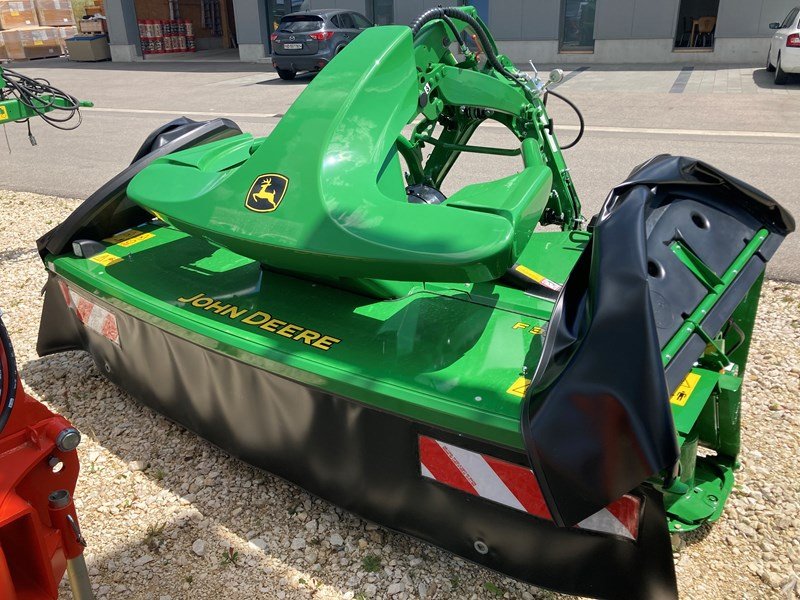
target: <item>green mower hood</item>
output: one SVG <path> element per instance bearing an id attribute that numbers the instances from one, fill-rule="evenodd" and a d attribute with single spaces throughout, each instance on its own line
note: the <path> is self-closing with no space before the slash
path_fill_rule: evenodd
<path id="1" fill-rule="evenodd" d="M 466 187 L 438 206 L 408 203 L 396 140 L 424 107 L 426 94 L 419 72 L 411 32 L 406 26 L 374 27 L 361 34 L 311 82 L 266 139 L 255 142 L 248 134 L 180 152 L 156 160 L 129 183 L 128 197 L 178 228 L 275 268 L 307 273 L 417 281 L 490 281 L 502 275 L 521 254 L 550 196 L 552 175 L 538 152 L 530 152 L 529 165 L 512 177 Z M 503 96 L 516 96 L 517 109 L 527 101 L 523 93 L 488 74 L 476 73 L 486 84 L 501 88 Z"/>

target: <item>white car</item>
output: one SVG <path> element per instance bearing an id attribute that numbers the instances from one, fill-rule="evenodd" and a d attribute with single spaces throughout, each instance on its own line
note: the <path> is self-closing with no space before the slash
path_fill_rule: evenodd
<path id="1" fill-rule="evenodd" d="M 766 67 L 767 71 L 774 72 L 774 80 L 776 84 L 786 84 L 789 73 L 800 73 L 800 7 L 794 7 L 781 23 L 770 23 L 770 29 L 776 30 L 770 44 Z"/>

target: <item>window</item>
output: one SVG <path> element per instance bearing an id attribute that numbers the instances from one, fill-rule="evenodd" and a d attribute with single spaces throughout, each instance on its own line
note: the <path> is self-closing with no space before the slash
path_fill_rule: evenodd
<path id="1" fill-rule="evenodd" d="M 596 0 L 564 0 L 562 6 L 561 41 L 560 47 L 561 51 L 593 51 L 594 45 L 594 28 Z"/>
<path id="2" fill-rule="evenodd" d="M 369 4 L 371 11 L 371 17 L 375 24 L 382 25 L 392 24 L 394 17 L 394 4 L 393 0 L 372 0 Z"/>
<path id="3" fill-rule="evenodd" d="M 352 18 L 355 23 L 356 28 L 360 29 L 364 29 L 374 26 L 371 22 L 359 13 L 350 13 Z"/>
<path id="4" fill-rule="evenodd" d="M 340 24 L 343 29 L 354 29 L 356 28 L 351 16 L 350 13 L 341 13 L 338 15 Z"/>
<path id="5" fill-rule="evenodd" d="M 781 24 L 780 29 L 793 27 L 794 21 L 797 16 L 799 11 L 798 8 L 794 8 L 787 16 Z"/>
<path id="6" fill-rule="evenodd" d="M 343 28 L 339 19 L 339 15 L 333 15 L 331 18 L 331 22 L 332 22 L 335 28 Z"/>
<path id="7" fill-rule="evenodd" d="M 321 29 L 323 25 L 323 21 L 320 17 L 312 16 L 299 15 L 297 16 L 285 17 L 280 21 L 279 30 L 283 32 L 294 33 L 301 33 L 315 31 Z"/>

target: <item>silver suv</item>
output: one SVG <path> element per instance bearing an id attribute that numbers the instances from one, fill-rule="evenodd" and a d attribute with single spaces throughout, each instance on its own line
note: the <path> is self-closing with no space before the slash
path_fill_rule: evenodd
<path id="1" fill-rule="evenodd" d="M 331 9 L 299 12 L 288 14 L 282 18 L 276 31 L 271 35 L 272 49 L 272 63 L 280 77 L 285 80 L 292 80 L 299 71 L 319 71 L 339 52 L 363 30 L 374 25 L 363 15 L 352 11 Z"/>

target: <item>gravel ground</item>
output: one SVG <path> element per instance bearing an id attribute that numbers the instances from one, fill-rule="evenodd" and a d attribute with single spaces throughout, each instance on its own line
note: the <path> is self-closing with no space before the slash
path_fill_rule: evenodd
<path id="1" fill-rule="evenodd" d="M 36 238 L 65 217 L 78 201 L 11 192 L 0 192 L 3 281 L 0 303 L 15 345 L 26 390 L 74 422 L 85 438 L 79 450 L 82 471 L 75 498 L 88 546 L 86 556 L 97 597 L 161 599 L 238 598 L 562 598 L 498 575 L 402 535 L 386 531 L 312 497 L 296 487 L 236 461 L 187 431 L 142 407 L 103 378 L 85 353 L 71 352 L 41 359 L 36 356 L 35 346 L 45 274 L 34 248 Z M 765 285 L 745 388 L 742 468 L 734 494 L 720 522 L 684 536 L 674 554 L 680 589 L 684 598 L 799 598 L 800 552 L 800 347 L 800 285 L 769 281 Z M 71 597 L 65 585 L 62 598 Z"/>

